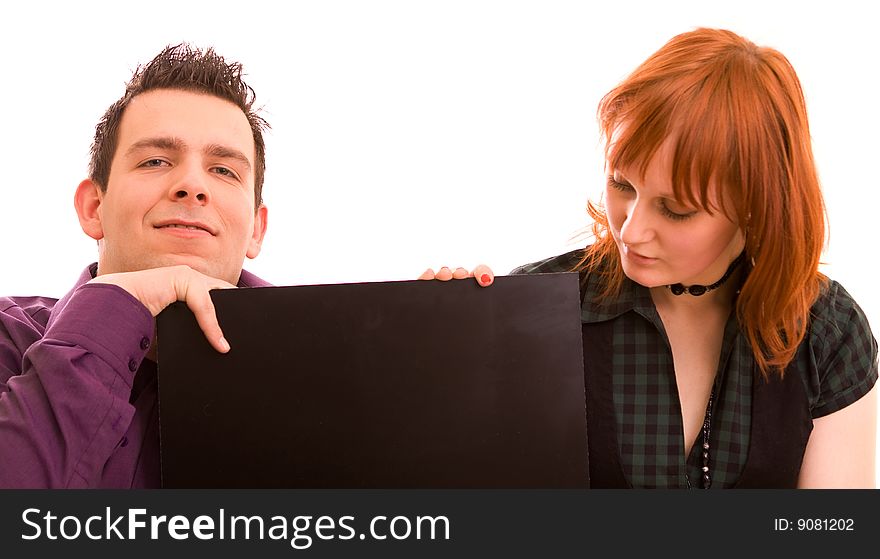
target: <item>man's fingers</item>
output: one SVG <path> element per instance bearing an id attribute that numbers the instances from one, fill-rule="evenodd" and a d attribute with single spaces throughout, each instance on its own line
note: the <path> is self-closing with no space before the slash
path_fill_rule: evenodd
<path id="1" fill-rule="evenodd" d="M 224 353 L 230 351 L 230 345 L 224 336 L 219 324 L 213 302 L 210 296 L 210 289 L 226 289 L 236 287 L 227 282 L 207 276 L 189 268 L 184 268 L 177 284 L 178 299 L 184 301 L 193 313 L 200 327 L 210 344 L 219 352 Z"/>
<path id="2" fill-rule="evenodd" d="M 200 327 L 210 344 L 218 351 L 222 353 L 227 353 L 230 349 L 229 344 L 225 338 L 219 324 L 214 306 L 209 293 L 205 286 L 200 286 L 188 290 L 185 301 L 187 305 L 193 313 Z"/>
<path id="3" fill-rule="evenodd" d="M 435 274 L 433 270 L 434 269 L 428 268 L 427 270 L 420 275 L 417 279 L 422 280 L 432 280 L 435 278 Z"/>
<path id="4" fill-rule="evenodd" d="M 452 276 L 455 279 L 464 279 L 468 277 L 470 273 L 466 269 L 462 267 L 458 267 L 453 271 Z"/>

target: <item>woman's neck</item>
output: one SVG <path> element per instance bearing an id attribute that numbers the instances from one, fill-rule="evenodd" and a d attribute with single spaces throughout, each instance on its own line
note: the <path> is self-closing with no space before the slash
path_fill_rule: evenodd
<path id="1" fill-rule="evenodd" d="M 740 287 L 741 279 L 743 272 L 740 265 L 722 285 L 715 289 L 698 296 L 685 293 L 677 295 L 666 285 L 650 288 L 650 293 L 655 306 L 671 312 L 715 312 L 720 310 L 729 312 L 732 308 Z"/>

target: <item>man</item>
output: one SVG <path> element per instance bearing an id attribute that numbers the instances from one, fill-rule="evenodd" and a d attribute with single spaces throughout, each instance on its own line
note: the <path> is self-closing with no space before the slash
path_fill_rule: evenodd
<path id="1" fill-rule="evenodd" d="M 0 299 L 0 487 L 156 487 L 160 486 L 155 334 L 155 316 L 174 301 L 184 301 L 194 313 L 209 342 L 221 353 L 230 350 L 216 319 L 209 289 L 268 285 L 242 269 L 244 259 L 258 256 L 266 229 L 267 210 L 260 200 L 265 164 L 262 131 L 268 124 L 253 111 L 253 91 L 243 82 L 241 65 L 227 62 L 210 49 L 202 52 L 183 45 L 166 48 L 149 63 L 136 71 L 122 98 L 110 107 L 98 125 L 91 154 L 89 178 L 78 184 L 74 203 L 83 231 L 98 242 L 98 263 L 88 266 L 72 290 L 60 300 L 37 297 Z"/>

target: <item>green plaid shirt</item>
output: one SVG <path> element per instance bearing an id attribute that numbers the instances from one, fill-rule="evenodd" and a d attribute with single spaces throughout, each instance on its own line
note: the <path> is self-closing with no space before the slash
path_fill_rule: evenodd
<path id="1" fill-rule="evenodd" d="M 685 461 L 682 421 L 671 350 L 658 313 L 647 288 L 626 278 L 618 299 L 597 303 L 592 300 L 597 292 L 597 277 L 588 274 L 581 321 L 587 323 L 613 320 L 613 398 L 621 463 L 628 481 L 636 488 L 687 488 L 686 471 L 691 480 L 699 480 L 702 462 L 700 444 L 694 444 Z M 810 402 L 811 415 L 815 419 L 842 409 L 867 393 L 878 378 L 877 345 L 863 312 L 842 286 L 832 280 L 813 306 L 810 326 L 790 369 L 800 373 Z M 749 447 L 752 389 L 755 367 L 752 351 L 732 312 L 725 329 L 715 386 L 716 398 L 713 408 L 710 470 L 713 488 L 732 487 L 738 480 L 745 464 Z M 583 253 L 581 249 L 516 268 L 511 274 L 571 272 Z"/>

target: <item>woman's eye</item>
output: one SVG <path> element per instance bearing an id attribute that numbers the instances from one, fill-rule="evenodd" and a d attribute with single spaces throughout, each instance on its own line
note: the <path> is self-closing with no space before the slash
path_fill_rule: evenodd
<path id="1" fill-rule="evenodd" d="M 668 218 L 674 221 L 683 221 L 688 219 L 696 215 L 697 211 L 676 212 L 669 209 L 665 202 L 661 202 L 661 213 Z"/>
<path id="2" fill-rule="evenodd" d="M 695 210 L 684 209 L 680 211 L 677 207 L 675 210 L 671 209 L 665 200 L 659 200 L 659 208 L 662 215 L 667 218 L 674 221 L 684 221 L 699 213 Z M 610 174 L 607 178 L 608 186 L 626 194 L 631 194 L 635 192 L 634 187 L 623 179 Z M 679 205 L 676 201 L 670 202 L 675 206 Z"/>
<path id="3" fill-rule="evenodd" d="M 612 175 L 608 175 L 608 185 L 622 192 L 629 192 L 633 191 L 633 187 L 629 184 L 617 179 Z"/>

